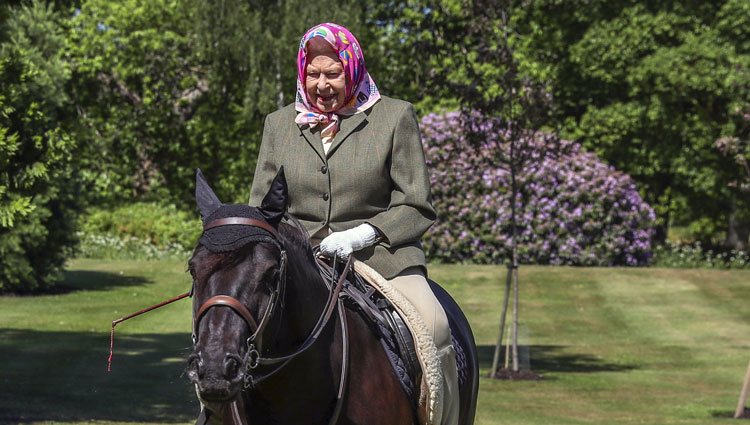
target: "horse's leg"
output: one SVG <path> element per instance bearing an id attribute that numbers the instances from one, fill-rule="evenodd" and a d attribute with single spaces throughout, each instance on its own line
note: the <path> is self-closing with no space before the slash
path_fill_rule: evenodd
<path id="1" fill-rule="evenodd" d="M 370 329 L 358 314 L 347 311 L 347 320 L 349 328 L 350 360 L 349 376 L 346 400 L 340 423 L 347 425 L 388 425 L 392 424 L 405 425 L 414 424 L 414 413 L 409 399 L 397 379 L 379 341 L 375 338 Z M 332 359 L 336 364 L 340 364 L 340 330 L 337 328 L 336 341 L 332 348 Z"/>

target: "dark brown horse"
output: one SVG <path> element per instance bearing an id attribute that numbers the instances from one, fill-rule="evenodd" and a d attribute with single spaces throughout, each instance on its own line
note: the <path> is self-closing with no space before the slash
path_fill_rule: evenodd
<path id="1" fill-rule="evenodd" d="M 288 202 L 283 170 L 278 174 L 260 207 L 222 204 L 198 171 L 196 197 L 204 224 L 204 232 L 188 264 L 194 281 L 193 351 L 188 360 L 188 375 L 204 407 L 199 423 L 224 424 L 355 424 L 359 425 L 412 424 L 419 421 L 410 401 L 395 375 L 381 345 L 360 315 L 342 308 L 335 298 L 336 282 L 327 282 L 320 276 L 308 237 L 302 229 L 280 221 Z M 476 351 L 464 335 L 470 365 L 468 377 L 461 388 L 461 425 L 473 424 L 477 384 Z"/>

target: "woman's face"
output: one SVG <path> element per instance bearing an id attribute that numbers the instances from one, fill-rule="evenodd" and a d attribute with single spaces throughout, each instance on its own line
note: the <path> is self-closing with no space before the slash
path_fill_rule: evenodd
<path id="1" fill-rule="evenodd" d="M 309 57 L 306 72 L 306 81 L 305 88 L 309 99 L 312 105 L 324 112 L 332 112 L 337 110 L 344 105 L 345 97 L 346 80 L 343 66 L 338 59 L 337 55 L 329 48 L 328 49 L 317 46 L 310 46 Z"/>

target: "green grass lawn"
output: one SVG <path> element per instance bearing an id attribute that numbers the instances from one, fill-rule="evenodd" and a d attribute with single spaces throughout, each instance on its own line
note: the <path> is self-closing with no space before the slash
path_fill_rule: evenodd
<path id="1" fill-rule="evenodd" d="M 745 369 L 750 358 L 750 271 L 600 268 L 521 267 L 521 353 L 523 361 L 545 378 L 535 382 L 481 381 L 477 421 L 479 425 L 512 424 L 730 424 Z M 118 325 L 112 373 L 105 372 L 109 341 L 109 324 L 113 319 L 188 290 L 189 279 L 183 262 L 155 262 L 78 260 L 71 263 L 61 293 L 37 297 L 0 297 L 0 423 L 103 423 L 192 424 L 198 407 L 183 371 L 190 344 L 190 303 L 186 300 Z M 499 267 L 433 265 L 430 274 L 458 299 L 474 327 L 484 374 L 490 366 L 497 329 L 504 269 Z"/>

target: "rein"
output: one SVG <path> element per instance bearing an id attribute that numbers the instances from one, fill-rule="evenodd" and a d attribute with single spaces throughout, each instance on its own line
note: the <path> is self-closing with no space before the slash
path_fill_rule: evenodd
<path id="1" fill-rule="evenodd" d="M 353 257 L 350 256 L 347 262 L 343 272 L 339 277 L 335 284 L 331 286 L 328 299 L 323 310 L 311 332 L 298 349 L 291 353 L 286 355 L 274 357 L 259 357 L 255 365 L 248 364 L 249 369 L 253 369 L 260 365 L 265 366 L 279 365 L 259 378 L 253 378 L 251 374 L 247 372 L 246 377 L 250 379 L 248 387 L 253 387 L 272 376 L 292 360 L 309 349 L 315 343 L 330 320 L 335 309 L 339 306 L 339 315 L 344 317 L 343 307 L 339 302 L 339 297 L 352 263 Z M 332 274 L 332 281 L 336 279 Z"/>

